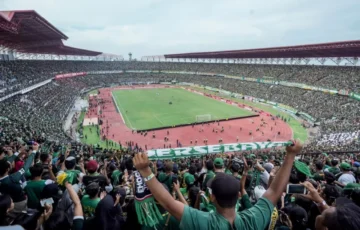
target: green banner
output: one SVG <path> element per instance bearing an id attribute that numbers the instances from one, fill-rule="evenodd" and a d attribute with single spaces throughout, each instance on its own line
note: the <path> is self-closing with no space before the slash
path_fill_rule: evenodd
<path id="1" fill-rule="evenodd" d="M 289 112 L 293 114 L 295 114 L 299 111 L 289 106 L 282 104 L 279 103 L 275 106 L 273 107 L 276 107 L 287 112 Z"/>
<path id="2" fill-rule="evenodd" d="M 219 89 L 207 86 L 205 86 L 205 89 L 212 91 L 217 91 L 215 92 L 219 91 Z"/>
<path id="3" fill-rule="evenodd" d="M 147 152 L 149 159 L 172 159 L 188 157 L 199 157 L 203 155 L 212 154 L 232 152 L 239 151 L 243 151 L 256 150 L 270 148 L 289 146 L 293 143 L 289 141 L 287 142 L 257 142 L 241 143 L 223 144 L 217 145 L 197 146 L 187 147 L 168 149 L 164 149 L 148 150 Z"/>
<path id="4" fill-rule="evenodd" d="M 275 106 L 279 105 L 278 104 L 278 103 L 266 100 L 262 99 L 257 99 L 257 101 L 267 104 Z"/>
<path id="5" fill-rule="evenodd" d="M 303 112 L 299 112 L 299 114 L 303 116 L 305 119 L 310 121 L 314 123 L 315 121 L 316 123 L 316 119 L 311 116 L 308 114 Z"/>
<path id="6" fill-rule="evenodd" d="M 3 120 L 7 121 L 9 119 L 6 117 L 0 116 L 0 120 Z"/>
<path id="7" fill-rule="evenodd" d="M 350 97 L 352 98 L 360 101 L 360 94 L 357 94 L 352 92 L 351 94 L 350 92 Z"/>

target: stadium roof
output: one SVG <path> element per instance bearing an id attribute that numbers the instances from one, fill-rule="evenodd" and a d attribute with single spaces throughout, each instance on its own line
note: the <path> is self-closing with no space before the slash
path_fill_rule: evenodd
<path id="1" fill-rule="evenodd" d="M 203 52 L 193 53 L 171 54 L 163 55 L 167 58 L 318 58 L 341 57 L 360 57 L 360 40 L 353 41 L 348 41 L 328 43 L 313 44 L 293 46 L 289 46 L 269 48 L 250 49 L 225 51 Z"/>
<path id="2" fill-rule="evenodd" d="M 101 54 L 101 52 L 92 51 L 65 46 L 61 40 L 68 40 L 68 37 L 56 28 L 34 10 L 26 10 L 24 11 L 0 11 L 0 45 L 10 49 L 16 50 L 18 52 L 27 53 L 46 54 L 67 55 L 96 56 Z"/>

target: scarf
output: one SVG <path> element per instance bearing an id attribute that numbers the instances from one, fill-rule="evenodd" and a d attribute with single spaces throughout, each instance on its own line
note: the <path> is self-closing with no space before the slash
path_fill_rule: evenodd
<path id="1" fill-rule="evenodd" d="M 155 203 L 154 197 L 152 196 L 151 192 L 147 187 L 144 180 L 138 171 L 134 171 L 135 187 L 135 206 L 138 219 L 139 223 L 142 225 L 149 226 L 147 227 L 152 227 L 158 224 L 160 219 L 161 220 L 163 218 Z"/>

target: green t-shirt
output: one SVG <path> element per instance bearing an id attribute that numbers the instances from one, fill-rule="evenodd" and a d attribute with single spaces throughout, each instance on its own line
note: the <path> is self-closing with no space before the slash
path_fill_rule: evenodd
<path id="1" fill-rule="evenodd" d="M 163 172 L 161 172 L 158 174 L 158 178 L 159 182 L 165 184 L 169 188 L 169 192 L 172 193 L 173 186 L 172 181 L 172 175 L 169 175 Z"/>
<path id="2" fill-rule="evenodd" d="M 215 177 L 215 173 L 211 170 L 209 170 L 206 174 L 203 184 L 203 190 L 206 186 L 207 182 L 211 179 Z"/>
<path id="3" fill-rule="evenodd" d="M 142 226 L 141 230 L 150 230 L 154 229 L 163 230 L 163 229 L 170 230 L 178 230 L 180 229 L 179 225 L 181 224 L 179 222 L 175 217 L 171 216 L 168 221 L 169 214 L 167 213 L 166 213 L 162 215 L 163 217 L 163 219 L 158 222 L 160 223 L 153 227 L 149 227 L 144 225 Z M 167 227 L 166 225 L 167 222 Z"/>
<path id="4" fill-rule="evenodd" d="M 15 160 L 17 156 L 14 154 L 11 156 L 6 156 L 7 161 L 11 163 Z"/>
<path id="5" fill-rule="evenodd" d="M 41 193 L 46 185 L 52 183 L 52 181 L 50 180 L 40 180 L 36 181 L 28 181 L 24 189 L 24 190 L 27 195 L 28 200 L 27 202 L 28 208 L 36 209 L 40 207 L 40 201 Z"/>
<path id="6" fill-rule="evenodd" d="M 216 212 L 209 213 L 200 211 L 187 206 L 185 206 L 184 210 L 180 224 L 180 229 L 184 229 L 188 230 L 197 229 L 205 230 L 210 229 L 218 229 L 225 230 L 229 229 L 243 230 L 247 229 L 252 230 L 257 230 L 255 229 L 263 230 L 269 225 L 271 217 L 274 207 L 270 201 L 265 198 L 260 198 L 258 202 L 251 208 L 243 211 L 237 214 L 234 223 L 234 227 L 230 225 L 230 224 L 223 216 Z"/>
<path id="7" fill-rule="evenodd" d="M 335 167 L 332 167 L 328 168 L 328 171 L 333 174 L 335 175 L 341 172 L 339 168 Z"/>
<path id="8" fill-rule="evenodd" d="M 33 162 L 35 154 L 37 153 L 33 152 L 32 153 L 27 159 L 25 162 L 24 167 L 17 171 L 17 172 L 7 176 L 0 178 L 0 193 L 10 195 L 14 203 L 18 202 L 23 201 L 26 199 L 24 192 L 21 186 L 21 179 L 27 170 L 29 169 Z"/>
<path id="9" fill-rule="evenodd" d="M 250 208 L 254 206 L 252 205 L 249 197 L 248 194 L 246 194 L 242 196 L 240 200 L 241 206 L 240 205 L 241 211 L 242 211 Z"/>
<path id="10" fill-rule="evenodd" d="M 112 182 L 113 182 L 113 186 L 115 186 L 119 185 L 119 179 L 122 174 L 123 173 L 119 170 L 114 170 L 111 176 Z"/>
<path id="11" fill-rule="evenodd" d="M 316 181 L 320 181 L 324 180 L 324 173 L 322 172 L 317 172 L 313 174 L 313 179 Z"/>
<path id="12" fill-rule="evenodd" d="M 185 172 L 182 177 L 182 184 L 181 182 L 182 187 L 187 187 L 186 183 L 185 182 L 185 178 L 189 175 L 191 174 L 189 172 Z"/>
<path id="13" fill-rule="evenodd" d="M 239 175 L 234 176 L 236 175 L 233 175 L 236 179 L 240 181 L 241 179 L 241 175 L 237 174 Z"/>
<path id="14" fill-rule="evenodd" d="M 54 152 L 52 156 L 54 158 L 60 157 L 59 156 L 60 152 Z"/>
<path id="15" fill-rule="evenodd" d="M 232 171 L 231 173 L 230 169 L 226 168 L 228 169 L 225 169 L 225 174 L 232 175 Z"/>
<path id="16" fill-rule="evenodd" d="M 91 217 L 95 214 L 95 210 L 97 206 L 100 201 L 100 198 L 92 199 L 90 199 L 89 195 L 84 195 L 82 199 L 81 198 L 81 203 L 82 205 L 85 218 L 87 218 Z"/>
<path id="17" fill-rule="evenodd" d="M 188 192 L 186 188 L 180 188 L 180 191 L 182 195 L 183 195 L 186 200 L 188 199 Z"/>

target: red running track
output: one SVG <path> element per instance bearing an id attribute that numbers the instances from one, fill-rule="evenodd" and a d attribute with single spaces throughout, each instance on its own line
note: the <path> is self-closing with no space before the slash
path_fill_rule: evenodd
<path id="1" fill-rule="evenodd" d="M 271 116 L 264 112 L 260 112 L 258 117 L 247 118 L 225 121 L 219 123 L 213 123 L 201 125 L 179 127 L 160 130 L 155 130 L 155 138 L 152 137 L 153 130 L 149 132 L 145 137 L 139 133 L 134 132 L 125 125 L 112 100 L 111 92 L 116 89 L 121 89 L 120 86 L 115 88 L 107 88 L 99 89 L 100 93 L 97 97 L 102 99 L 104 102 L 101 106 L 102 113 L 101 118 L 104 122 L 101 128 L 105 130 L 107 138 L 116 142 L 120 141 L 123 145 L 127 142 L 132 141 L 144 149 L 146 144 L 147 149 L 170 147 L 177 147 L 176 142 L 178 139 L 183 146 L 204 145 L 204 140 L 207 139 L 209 144 L 218 144 L 221 138 L 224 143 L 251 142 L 263 142 L 269 139 L 272 141 L 287 141 L 293 138 L 292 130 L 289 125 L 280 119 L 272 120 Z M 86 117 L 98 117 L 96 108 L 87 114 Z M 265 126 L 261 127 L 262 120 L 267 123 Z M 94 98 L 90 98 L 91 103 L 96 103 Z M 169 141 L 165 142 L 163 137 L 168 137 Z M 109 127 L 106 133 L 106 123 Z M 224 132 L 219 131 L 224 127 Z M 255 130 L 260 127 L 260 131 Z M 213 132 L 216 128 L 217 132 Z M 252 131 L 252 135 L 248 134 Z M 166 134 L 169 130 L 169 135 Z"/>

